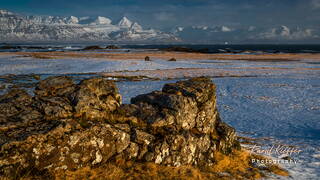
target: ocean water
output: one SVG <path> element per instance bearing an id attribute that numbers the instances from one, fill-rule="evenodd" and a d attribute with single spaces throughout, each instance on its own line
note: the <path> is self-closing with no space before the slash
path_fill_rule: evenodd
<path id="1" fill-rule="evenodd" d="M 216 53 L 227 52 L 229 51 L 239 53 L 245 51 L 254 51 L 255 53 L 259 52 L 276 53 L 319 53 L 320 51 L 320 45 L 314 44 L 280 44 L 255 44 L 249 45 L 251 44 L 244 45 L 246 44 L 232 45 L 233 44 L 227 45 L 223 45 L 219 44 L 213 45 L 194 45 L 186 44 L 188 45 L 180 44 L 178 45 L 125 45 L 122 47 L 140 49 L 138 48 L 147 49 L 163 49 L 172 47 L 176 46 L 180 47 L 184 47 L 191 48 L 197 50 L 204 49 L 208 49 L 209 54 L 210 53 Z"/>
<path id="2" fill-rule="evenodd" d="M 136 45 L 116 44 L 117 46 L 122 48 L 122 50 L 127 50 L 131 51 L 144 50 L 164 49 L 172 47 L 183 47 L 190 48 L 196 50 L 207 49 L 208 53 L 229 53 L 227 52 L 236 53 L 243 53 L 248 54 L 253 53 L 257 54 L 258 53 L 320 53 L 320 44 L 258 44 L 237 44 L 221 45 L 223 44 L 208 45 L 194 44 L 196 45 L 184 44 L 156 45 Z M 95 44 L 92 43 L 84 44 L 71 43 L 67 44 L 43 44 L 39 43 L 35 44 L 34 43 L 26 44 L 16 43 L 14 44 L 0 44 L 0 52 L 13 52 L 22 51 L 31 52 L 38 51 L 42 52 L 51 51 L 81 51 L 84 47 L 94 45 L 105 47 L 110 44 L 97 43 Z M 6 49 L 1 49 L 5 46 L 19 47 L 20 48 Z"/>

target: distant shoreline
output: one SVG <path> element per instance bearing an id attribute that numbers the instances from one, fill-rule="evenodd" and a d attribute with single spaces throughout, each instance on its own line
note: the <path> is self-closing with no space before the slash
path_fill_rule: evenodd
<path id="1" fill-rule="evenodd" d="M 64 58 L 80 59 L 78 58 L 87 59 L 92 58 L 104 60 L 144 60 L 145 57 L 148 56 L 152 59 L 156 59 L 169 60 L 170 58 L 174 58 L 179 61 L 180 60 L 233 60 L 256 61 L 262 61 L 271 62 L 288 61 L 311 60 L 320 61 L 320 53 L 288 53 L 266 54 L 239 54 L 219 53 L 215 54 L 197 53 L 178 52 L 156 51 L 152 51 L 130 52 L 126 53 L 113 51 L 80 51 L 76 52 L 71 52 L 0 52 L 0 56 L 17 56 L 30 57 L 40 59 L 66 59 Z"/>

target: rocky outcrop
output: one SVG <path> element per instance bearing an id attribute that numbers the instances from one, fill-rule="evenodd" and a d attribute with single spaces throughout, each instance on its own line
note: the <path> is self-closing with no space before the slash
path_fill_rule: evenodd
<path id="1" fill-rule="evenodd" d="M 43 172 L 64 169 L 73 170 L 87 166 L 96 166 L 119 159 L 144 162 L 154 162 L 158 164 L 171 166 L 190 165 L 209 165 L 216 161 L 213 153 L 218 151 L 227 154 L 234 148 L 239 148 L 239 144 L 235 139 L 235 130 L 220 120 L 216 105 L 215 86 L 209 78 L 198 78 L 165 85 L 161 91 L 156 91 L 132 98 L 132 104 L 121 105 L 121 97 L 114 82 L 100 78 L 84 80 L 77 84 L 67 77 L 51 77 L 40 82 L 36 89 L 33 97 L 22 90 L 13 90 L 7 94 L 0 97 L 0 175 L 7 176 L 16 173 L 25 173 L 31 171 Z"/>

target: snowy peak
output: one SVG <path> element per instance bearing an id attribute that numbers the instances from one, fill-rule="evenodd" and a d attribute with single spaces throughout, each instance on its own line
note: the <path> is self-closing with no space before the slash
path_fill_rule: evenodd
<path id="1" fill-rule="evenodd" d="M 177 30 L 179 32 L 183 31 L 184 29 L 184 27 L 177 27 L 176 31 Z"/>
<path id="2" fill-rule="evenodd" d="M 143 30 L 142 26 L 140 26 L 136 21 L 135 24 L 134 22 L 130 28 L 131 30 L 138 31 L 142 31 Z"/>
<path id="3" fill-rule="evenodd" d="M 77 42 L 82 41 L 104 41 L 133 42 L 131 41 L 140 42 L 175 42 L 177 38 L 170 34 L 151 29 L 145 30 L 137 23 L 132 22 L 124 16 L 118 24 L 112 24 L 112 22 L 109 18 L 100 16 L 96 18 L 88 17 L 80 17 L 80 18 L 73 16 L 68 17 L 48 16 L 23 16 L 15 14 L 5 10 L 0 10 L 0 42 L 17 41 L 55 41 L 62 42 L 66 41 L 68 42 L 73 41 Z"/>
<path id="4" fill-rule="evenodd" d="M 78 24 L 79 23 L 79 19 L 78 18 L 74 16 L 70 16 L 70 17 L 66 19 L 67 24 Z"/>
<path id="5" fill-rule="evenodd" d="M 118 26 L 122 28 L 130 28 L 132 26 L 132 22 L 126 17 L 124 17 L 119 21 Z"/>
<path id="6" fill-rule="evenodd" d="M 108 18 L 100 16 L 98 16 L 96 20 L 92 23 L 90 24 L 102 25 L 111 24 L 112 21 Z"/>

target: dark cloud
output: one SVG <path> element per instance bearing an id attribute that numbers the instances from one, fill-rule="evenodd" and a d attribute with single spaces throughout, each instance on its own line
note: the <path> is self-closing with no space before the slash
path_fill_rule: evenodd
<path id="1" fill-rule="evenodd" d="M 162 27 L 171 26 L 175 24 L 179 25 L 202 24 L 212 25 L 225 23 L 234 24 L 251 24 L 255 25 L 266 24 L 281 24 L 286 23 L 295 24 L 316 23 L 314 22 L 304 22 L 306 15 L 312 16 L 319 15 L 318 9 L 320 9 L 320 0 L 270 0 L 266 1 L 246 0 L 160 0 L 89 0 L 35 0 L 1 0 L 2 7 L 12 10 L 16 10 L 27 13 L 49 15 L 64 15 L 93 16 L 102 15 L 114 18 L 120 18 L 120 16 L 127 14 L 139 19 L 141 21 L 154 26 Z M 167 24 L 165 20 L 169 20 Z M 159 17 L 156 16 L 158 13 Z"/>
<path id="2" fill-rule="evenodd" d="M 277 26 L 285 26 L 297 28 L 318 28 L 320 18 L 320 0 L 226 0 L 89 0 L 29 0 L 1 0 L 1 8 L 5 8 L 9 10 L 20 12 L 27 14 L 50 15 L 71 16 L 69 15 L 82 16 L 105 16 L 117 21 L 123 16 L 127 16 L 132 20 L 137 21 L 145 27 L 152 27 L 164 30 L 172 29 L 173 27 L 184 26 L 207 26 L 211 27 L 218 26 L 228 26 L 235 29 L 252 26 L 270 28 Z"/>

